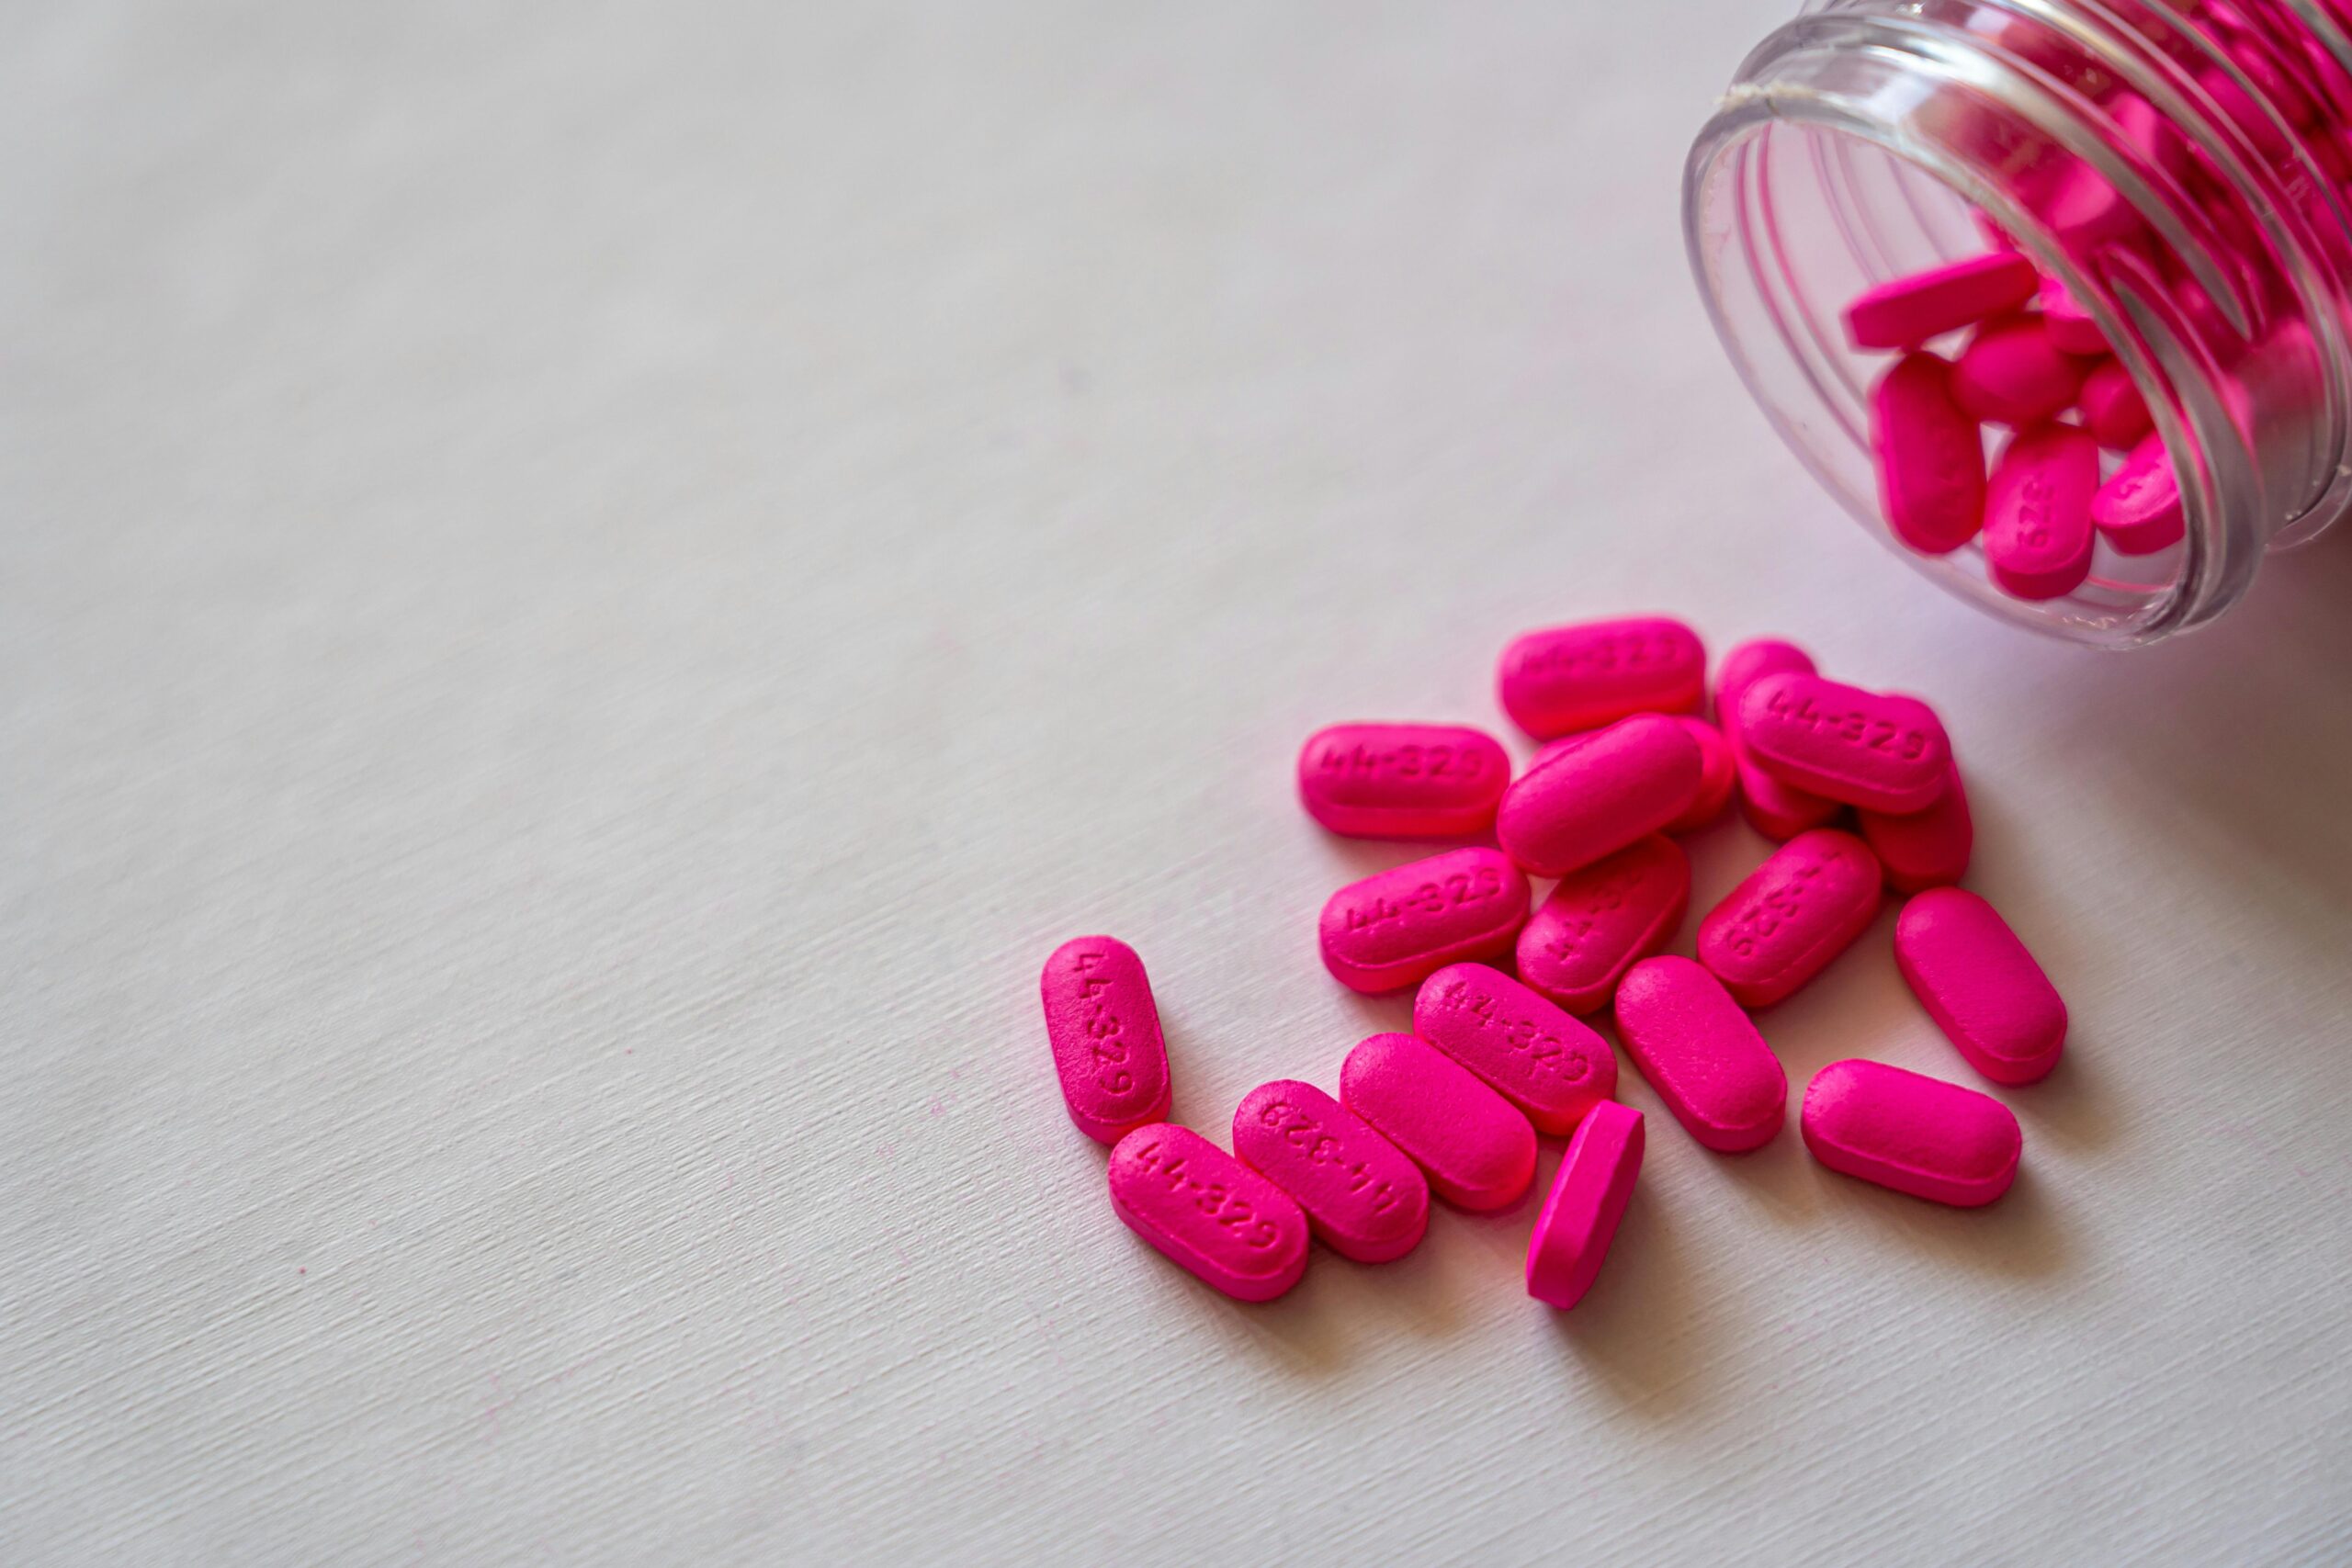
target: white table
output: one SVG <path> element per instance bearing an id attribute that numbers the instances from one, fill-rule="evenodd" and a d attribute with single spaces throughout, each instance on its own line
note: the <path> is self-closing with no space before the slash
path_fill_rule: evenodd
<path id="1" fill-rule="evenodd" d="M 12 1563 L 742 1562 L 2326 1562 L 2352 1553 L 2352 537 L 2282 560 L 2229 624 L 2154 652 L 2100 658 L 2005 630 L 1912 578 L 1829 510 L 1745 400 L 1695 305 L 1678 241 L 1679 161 L 1716 88 L 1778 6 L 1706 0 L 1679 6 L 19 6 L 0 22 L 0 897 L 7 1087 L 0 1104 L 0 1560 Z M 1164 999 L 1182 1119 L 1213 1133 L 1262 1078 L 1317 1077 L 1408 1006 L 1343 993 L 1314 960 L 1313 916 L 1336 883 L 1406 853 L 1318 836 L 1289 797 L 1294 748 L 1319 722 L 1374 715 L 1494 723 L 1492 657 L 1526 626 L 1656 607 L 1686 615 L 1713 640 L 1795 636 L 1834 672 L 1935 696 L 1970 766 L 1982 889 L 2038 948 L 2075 1010 L 2066 1066 L 2018 1092 L 2027 1170 L 1996 1209 L 1948 1213 L 1825 1173 L 1789 1132 L 1744 1159 L 1696 1148 L 1628 1067 L 1652 1154 L 1600 1286 L 1568 1316 L 1525 1298 L 1519 1269 L 1533 1211 L 1439 1216 L 1409 1260 L 1366 1269 L 1320 1251 L 1292 1297 L 1238 1309 L 1159 1260 L 1116 1223 L 1049 1076 L 1033 986 L 1056 941 L 1100 928 L 1138 945 Z M 1792 1079 L 1859 1053 L 1974 1082 L 1895 977 L 1887 920 L 1766 1027 Z M 1762 852 L 1731 826 L 1694 841 L 1702 908 Z"/>

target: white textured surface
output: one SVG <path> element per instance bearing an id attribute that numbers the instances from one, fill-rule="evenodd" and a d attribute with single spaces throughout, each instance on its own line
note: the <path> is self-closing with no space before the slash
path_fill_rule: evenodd
<path id="1" fill-rule="evenodd" d="M 1732 382 L 1682 274 L 1675 193 L 1683 142 L 1772 6 L 1089 6 L 15 7 L 0 22 L 0 1562 L 36 1563 L 711 1562 L 2328 1562 L 2352 1553 L 2352 538 L 2283 560 L 2230 625 L 2166 649 L 2110 660 L 2034 642 L 1941 600 L 1829 515 Z M 2027 1176 L 1996 1211 L 1947 1213 L 1818 1172 L 1793 1133 L 1748 1159 L 1707 1156 L 1666 1122 L 1603 1281 L 1572 1317 L 1534 1307 L 1517 1279 L 1531 1213 L 1440 1217 L 1409 1261 L 1365 1270 L 1320 1252 L 1295 1296 L 1258 1311 L 1216 1300 L 1128 1237 L 1056 1100 L 1035 1010 L 1035 963 L 1062 936 L 1107 928 L 1146 953 L 1167 1009 L 1182 1118 L 1212 1131 L 1261 1078 L 1317 1077 L 1407 1008 L 1343 995 L 1314 962 L 1312 916 L 1338 880 L 1400 855 L 1319 839 L 1288 800 L 1292 748 L 1332 717 L 1494 716 L 1491 655 L 1525 626 L 1652 606 L 1688 614 L 1713 639 L 1794 635 L 1838 672 L 1938 697 L 1971 765 L 1983 888 L 2041 950 L 2075 1010 L 2068 1066 L 2010 1100 L 2028 1129 Z M 1766 1022 L 1793 1077 L 1857 1052 L 1967 1077 L 1900 988 L 1881 926 L 1822 983 Z M 1759 842 L 1730 828 L 1698 842 L 1702 901 L 1739 875 Z"/>

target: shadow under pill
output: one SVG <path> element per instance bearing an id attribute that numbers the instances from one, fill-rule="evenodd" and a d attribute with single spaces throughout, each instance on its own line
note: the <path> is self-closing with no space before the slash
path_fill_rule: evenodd
<path id="1" fill-rule="evenodd" d="M 1698 1404 L 1705 1395 L 1706 1328 L 1687 1264 L 1679 1254 L 1663 1202 L 1637 1182 L 1606 1259 L 1590 1289 L 1576 1306 L 1564 1312 L 1551 1308 L 1555 1335 L 1572 1371 L 1584 1374 L 1628 1410 L 1657 1419 L 1672 1419 Z"/>
<path id="2" fill-rule="evenodd" d="M 1967 1210 L 1917 1199 L 1815 1166 L 1826 1206 L 1849 1212 L 1860 1222 L 1873 1221 L 1894 1228 L 1936 1257 L 1951 1258 L 1955 1264 L 2021 1280 L 2040 1279 L 2070 1270 L 2074 1263 L 2068 1238 L 2031 1168 L 2030 1152 L 2007 1193 L 1992 1204 Z"/>

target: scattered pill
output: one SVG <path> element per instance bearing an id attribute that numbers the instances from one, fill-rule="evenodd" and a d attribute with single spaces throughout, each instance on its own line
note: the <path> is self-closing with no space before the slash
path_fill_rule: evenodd
<path id="1" fill-rule="evenodd" d="M 2184 533 L 2184 514 L 2175 469 L 2160 436 L 2150 434 L 2136 446 L 2121 467 L 2096 491 L 2090 505 L 2090 520 L 2111 547 L 2124 555 L 2148 555 L 2179 542 Z"/>
<path id="2" fill-rule="evenodd" d="M 1758 831 L 1781 843 L 1807 829 L 1828 825 L 1843 808 L 1841 804 L 1784 783 L 1758 765 L 1740 743 L 1737 720 L 1738 700 L 1748 685 L 1766 675 L 1787 672 L 1815 673 L 1812 658 L 1794 645 L 1775 639 L 1757 639 L 1736 647 L 1726 655 L 1718 673 L 1714 699 L 1718 723 L 1731 750 L 1743 815 Z"/>
<path id="3" fill-rule="evenodd" d="M 1620 1036 L 1645 1078 L 1692 1137 L 1713 1151 L 1734 1153 L 1758 1148 L 1776 1136 L 1784 1121 L 1787 1084 L 1782 1066 L 1744 1010 L 1715 976 L 1690 959 L 1663 954 L 1634 964 L 1616 994 L 1616 1015 Z"/>
<path id="4" fill-rule="evenodd" d="M 2086 377 L 2080 400 L 2085 424 L 2101 447 L 2127 451 L 2148 435 L 2153 424 L 2148 408 L 2134 378 L 2120 362 L 2109 360 L 2095 366 Z"/>
<path id="5" fill-rule="evenodd" d="M 1948 739 L 1933 710 L 1913 697 L 1869 691 L 1792 671 L 1761 678 L 1747 687 L 1739 703 L 1739 742 L 1765 769 L 1810 792 L 1870 809 L 1900 813 L 1919 810 L 1932 804 L 1944 786 L 1951 755 Z"/>
<path id="6" fill-rule="evenodd" d="M 1308 814 L 1328 830 L 1345 835 L 1374 838 L 1443 838 L 1482 833 L 1489 828 L 1510 772 L 1510 757 L 1496 739 L 1472 728 L 1422 724 L 1343 724 L 1318 730 L 1304 746 L 1296 764 L 1299 794 Z"/>
<path id="7" fill-rule="evenodd" d="M 2083 583 L 2092 560 L 2091 503 L 2100 482 L 2098 444 L 2087 431 L 2067 424 L 2045 424 L 2018 433 L 1996 462 L 1988 489 L 1984 548 L 1993 580 L 2016 598 L 2039 601 L 2063 596 Z"/>
<path id="8" fill-rule="evenodd" d="M 1950 387 L 1951 366 L 1936 355 L 1918 351 L 1905 355 L 1883 375 L 1871 392 L 1871 437 L 1882 510 L 1892 531 L 1911 548 L 1928 554 L 1946 554 L 1972 539 L 1981 527 L 1986 483 L 1983 443 L 1977 422 L 1953 400 Z"/>
<path id="9" fill-rule="evenodd" d="M 1342 1066 L 1340 1100 L 1421 1166 L 1435 1194 L 1458 1207 L 1477 1212 L 1499 1208 L 1519 1199 L 1532 1179 L 1536 1158 L 1535 1133 L 1528 1119 L 1494 1089 L 1438 1049 L 1408 1033 L 1384 1033 L 1368 1037 L 1350 1052 Z"/>
<path id="10" fill-rule="evenodd" d="M 1880 284 L 1859 297 L 1846 310 L 1849 340 L 1857 349 L 1905 349 L 2026 303 L 2035 295 L 2040 279 L 2032 265 L 2021 254 L 2004 249 Z"/>
<path id="11" fill-rule="evenodd" d="M 1678 818 L 1690 808 L 1703 781 L 1704 761 L 1697 743 L 1668 716 L 1638 713 L 1541 759 L 1507 790 L 1497 816 L 1497 839 L 1512 862 L 1536 874 L 1557 877 L 1601 858 Z"/>
<path id="12" fill-rule="evenodd" d="M 1816 1159 L 1833 1170 L 1920 1198 L 1962 1207 L 1984 1205 L 2002 1196 L 2012 1184 L 2023 1145 L 2015 1115 L 1996 1100 L 1980 1092 L 1883 1064 L 1853 1058 L 1831 1064 L 1815 1075 L 1804 1096 L 1801 1115 L 1803 1138 Z"/>
<path id="13" fill-rule="evenodd" d="M 1059 946 L 1044 964 L 1040 987 L 1049 1042 L 1069 1118 L 1084 1134 L 1109 1145 L 1135 1128 L 1164 1120 L 1170 1104 L 1170 1080 L 1163 1037 L 1148 976 L 1138 955 L 1125 943 L 1104 935 L 1077 938 Z"/>
<path id="14" fill-rule="evenodd" d="M 1981 897 L 1956 887 L 1939 887 L 1911 897 L 1897 919 L 1894 947 L 1899 969 L 1922 1005 L 1967 1061 L 1986 1077 L 2008 1086 L 2032 1083 L 2049 1075 L 2060 1058 L 2068 1024 L 2067 1008 L 2042 969 L 1996 910 Z"/>
<path id="15" fill-rule="evenodd" d="M 1745 1008 L 1760 1009 L 1777 1004 L 1805 985 L 1867 929 L 1878 908 L 1882 873 L 1873 854 L 1860 840 L 1841 830 L 1824 829 L 1804 832 L 1784 844 L 1727 895 L 1702 921 L 1696 941 L 1697 958 Z"/>
<path id="16" fill-rule="evenodd" d="M 2022 425 L 2046 420 L 2072 406 L 2080 390 L 2086 369 L 2082 360 L 2064 352 L 2052 341 L 2039 314 L 2020 314 L 1985 324 L 1955 360 L 1949 382 L 1951 399 L 1963 412 L 1979 420 Z"/>
<path id="17" fill-rule="evenodd" d="M 1314 1235 L 1345 1257 L 1361 1263 L 1388 1262 L 1412 1250 L 1425 1234 L 1430 1201 L 1429 1186 L 1419 1167 L 1396 1145 L 1320 1089 L 1294 1079 L 1264 1083 L 1243 1098 L 1234 1115 L 1231 1134 L 1236 1156 L 1291 1196 L 1304 1211 Z"/>
<path id="18" fill-rule="evenodd" d="M 1738 644 L 1727 651 L 1717 671 L 1714 699 L 1717 720 L 1727 736 L 1735 736 L 1735 718 L 1741 696 L 1752 682 L 1768 675 L 1791 672 L 1817 674 L 1815 662 L 1804 649 L 1784 640 L 1761 637 Z"/>
<path id="19" fill-rule="evenodd" d="M 1510 1101 L 1540 1133 L 1555 1135 L 1568 1134 L 1595 1104 L 1613 1096 L 1618 1073 L 1613 1053 L 1601 1036 L 1523 984 L 1483 964 L 1451 964 L 1425 979 L 1417 996 L 1412 1017 L 1413 1032 L 1461 1064 Z"/>
<path id="20" fill-rule="evenodd" d="M 1123 1221 L 1159 1251 L 1210 1285 L 1236 1300 L 1257 1303 L 1280 1296 L 1298 1281 L 1306 1266 L 1309 1225 L 1297 1203 L 1274 1184 L 1191 1129 L 1164 1122 L 1139 1127 L 1118 1141 L 1108 1163 L 1108 1183 L 1114 1207 Z"/>
<path id="21" fill-rule="evenodd" d="M 1624 973 L 1636 962 L 1671 941 L 1686 911 L 1690 884 L 1689 859 L 1674 840 L 1655 833 L 1560 880 L 1520 932 L 1515 951 L 1520 977 L 1528 987 L 1574 1013 L 1589 1012 L 1607 1006 Z"/>
<path id="22" fill-rule="evenodd" d="M 1600 1105 L 1578 1127 L 1562 1160 L 1532 1235 L 1526 1266 L 1526 1287 L 1531 1297 L 1563 1310 L 1574 1307 L 1589 1291 L 1604 1261 L 1635 1184 L 1644 1155 L 1645 1134 L 1643 1114 L 1630 1107 L 1611 1102 Z"/>
<path id="23" fill-rule="evenodd" d="M 1320 948 L 1326 966 L 1342 984 L 1361 992 L 1379 992 L 1414 985 L 1445 964 L 1463 959 L 1491 957 L 1507 951 L 1528 914 L 1531 894 L 1524 877 L 1502 852 L 1483 847 L 1453 850 L 1366 877 L 1338 890 L 1324 906 L 1319 923 Z"/>
<path id="24" fill-rule="evenodd" d="M 1717 727 L 1693 716 L 1671 716 L 1699 747 L 1702 763 L 1700 785 L 1690 807 L 1663 829 L 1668 833 L 1684 834 L 1697 831 L 1714 822 L 1728 806 L 1736 784 L 1736 767 L 1728 740 Z"/>
<path id="25" fill-rule="evenodd" d="M 1973 849 L 1973 822 L 1957 764 L 1951 764 L 1946 786 L 1934 804 L 1918 812 L 1899 815 L 1863 811 L 1857 813 L 1861 835 L 1880 862 L 1888 886 L 1905 894 L 1958 882 L 1968 867 Z"/>
<path id="26" fill-rule="evenodd" d="M 1566 626 L 1523 635 L 1507 648 L 1498 665 L 1498 695 L 1505 711 L 1522 730 L 1539 739 L 1601 727 L 1635 713 L 1688 711 L 1696 708 L 1703 692 L 1705 658 L 1702 643 L 1687 625 L 1667 617 L 1638 617 Z"/>

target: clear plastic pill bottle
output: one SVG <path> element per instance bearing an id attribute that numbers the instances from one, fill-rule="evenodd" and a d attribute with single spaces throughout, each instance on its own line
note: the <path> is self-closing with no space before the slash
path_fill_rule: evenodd
<path id="1" fill-rule="evenodd" d="M 1896 551 L 1954 590 L 2014 621 L 2098 647 L 2141 646 L 2212 619 L 2243 596 L 2266 554 L 2312 538 L 2352 507 L 2352 0 L 1815 0 L 1749 54 L 1691 150 L 1684 186 L 1685 239 L 1702 293 L 1739 373 L 1788 444 L 1844 507 Z M 2181 493 L 2179 539 L 2150 554 L 2122 555 L 2102 536 L 2082 585 L 2055 598 L 2019 599 L 1993 581 L 1980 543 L 1929 556 L 1909 549 L 1885 525 L 1871 443 L 1871 389 L 1893 356 L 1850 346 L 1842 315 L 1866 288 L 1998 247 L 2018 250 L 2089 318 L 2140 390 Z M 1963 332 L 1928 348 L 1950 355 L 1967 341 Z M 1984 427 L 1988 457 L 2007 433 Z"/>

